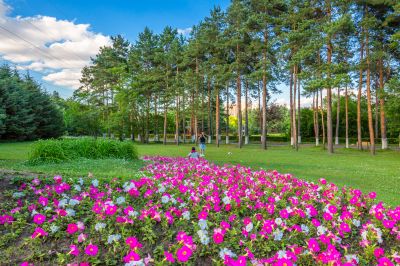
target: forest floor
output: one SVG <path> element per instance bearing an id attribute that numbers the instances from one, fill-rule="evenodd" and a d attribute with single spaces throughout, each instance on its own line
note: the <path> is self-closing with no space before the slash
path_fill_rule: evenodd
<path id="1" fill-rule="evenodd" d="M 282 173 L 290 173 L 301 179 L 313 181 L 323 178 L 339 186 L 348 186 L 359 189 L 365 192 L 375 191 L 379 200 L 391 205 L 400 205 L 400 152 L 396 150 L 378 151 L 376 156 L 371 156 L 368 151 L 360 151 L 353 149 L 337 148 L 334 155 L 330 155 L 323 148 L 304 145 L 297 152 L 288 146 L 272 146 L 266 151 L 261 150 L 258 145 L 248 145 L 241 149 L 237 148 L 236 145 L 222 145 L 218 148 L 213 145 L 207 145 L 206 154 L 206 159 L 219 164 L 239 164 L 252 167 L 254 169 L 262 168 L 270 170 L 275 169 Z M 143 165 L 142 161 L 130 161 L 118 159 L 89 160 L 85 159 L 54 164 L 30 165 L 26 163 L 30 149 L 31 142 L 19 142 L 15 143 L 0 143 L 0 175 L 11 170 L 17 175 L 21 173 L 33 173 L 45 175 L 54 175 L 58 174 L 71 177 L 87 176 L 89 172 L 98 178 L 122 177 L 127 178 L 133 177 Z M 173 156 L 186 156 L 189 152 L 192 144 L 186 144 L 178 146 L 171 144 L 165 145 L 159 144 L 137 145 L 140 156 L 150 155 Z"/>

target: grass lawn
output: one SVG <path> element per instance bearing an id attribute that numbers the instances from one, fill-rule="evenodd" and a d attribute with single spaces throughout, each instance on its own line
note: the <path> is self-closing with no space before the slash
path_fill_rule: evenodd
<path id="1" fill-rule="evenodd" d="M 258 145 L 252 145 L 239 149 L 233 145 L 222 145 L 219 149 L 209 144 L 206 151 L 207 159 L 219 164 L 241 164 L 254 168 L 275 169 L 282 173 L 291 173 L 300 178 L 316 182 L 321 177 L 340 186 L 349 186 L 360 189 L 364 192 L 376 191 L 379 199 L 391 205 L 400 205 L 400 151 L 377 151 L 377 156 L 372 156 L 367 152 L 362 152 L 355 150 L 337 149 L 334 155 L 328 155 L 326 151 L 316 147 L 303 147 L 297 152 L 288 147 L 283 146 L 270 148 L 266 151 L 262 151 Z M 134 176 L 134 172 L 142 166 L 142 162 L 134 162 L 114 159 L 98 160 L 82 160 L 56 164 L 48 164 L 35 166 L 27 165 L 23 162 L 28 158 L 30 142 L 24 143 L 0 143 L 0 169 L 9 169 L 50 174 L 60 174 L 70 176 L 86 176 L 89 171 L 98 177 L 127 177 Z M 165 146 L 160 144 L 150 144 L 148 145 L 137 145 L 140 156 L 149 155 L 178 156 L 185 156 L 189 153 L 191 145 L 183 145 L 177 146 L 170 144 Z"/>

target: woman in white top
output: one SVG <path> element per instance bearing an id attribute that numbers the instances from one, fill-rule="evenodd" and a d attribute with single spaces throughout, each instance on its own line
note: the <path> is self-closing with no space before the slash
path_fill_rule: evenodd
<path id="1" fill-rule="evenodd" d="M 196 147 L 192 147 L 192 149 L 190 153 L 188 155 L 189 158 L 199 159 L 200 157 L 200 156 L 197 152 L 195 148 Z"/>

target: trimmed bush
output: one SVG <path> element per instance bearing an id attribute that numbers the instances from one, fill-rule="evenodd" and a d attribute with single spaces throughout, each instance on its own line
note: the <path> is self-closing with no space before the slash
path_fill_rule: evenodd
<path id="1" fill-rule="evenodd" d="M 30 154 L 29 163 L 56 163 L 64 161 L 82 158 L 95 159 L 113 158 L 124 159 L 128 159 L 130 160 L 138 158 L 137 150 L 132 142 L 123 142 L 115 140 L 105 139 L 77 138 L 76 139 L 40 140 L 34 143 Z"/>

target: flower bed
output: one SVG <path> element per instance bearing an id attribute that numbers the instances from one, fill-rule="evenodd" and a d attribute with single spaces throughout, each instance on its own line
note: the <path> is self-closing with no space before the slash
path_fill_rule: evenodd
<path id="1" fill-rule="evenodd" d="M 280 174 L 275 171 L 253 170 L 240 166 L 216 166 L 204 160 L 193 160 L 180 158 L 146 157 L 149 162 L 138 179 L 125 182 L 116 178 L 105 184 L 94 179 L 63 180 L 59 175 L 50 181 L 35 179 L 28 182 L 19 181 L 17 190 L 5 193 L 0 206 L 0 255 L 5 263 L 26 265 L 34 264 L 89 265 L 156 265 L 172 263 L 188 263 L 200 265 L 295 265 L 394 265 L 400 262 L 400 206 L 390 209 L 382 203 L 374 203 L 375 193 L 363 194 L 357 189 L 340 188 L 321 179 L 319 185 L 294 178 L 291 174 Z"/>

